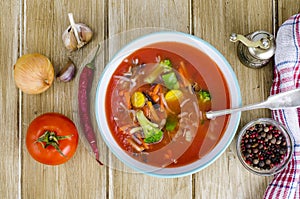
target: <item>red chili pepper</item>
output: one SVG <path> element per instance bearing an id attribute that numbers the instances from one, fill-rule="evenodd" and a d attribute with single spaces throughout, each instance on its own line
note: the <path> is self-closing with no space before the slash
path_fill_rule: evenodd
<path id="1" fill-rule="evenodd" d="M 100 162 L 99 157 L 99 151 L 98 149 L 96 135 L 93 128 L 90 115 L 90 102 L 89 98 L 94 76 L 95 62 L 96 56 L 99 50 L 100 46 L 101 45 L 99 45 L 94 56 L 94 57 L 91 62 L 86 65 L 83 69 L 80 75 L 79 81 L 78 100 L 79 111 L 80 121 L 81 127 L 88 142 L 91 147 L 92 150 L 95 155 L 96 160 L 102 165 L 104 165 Z"/>

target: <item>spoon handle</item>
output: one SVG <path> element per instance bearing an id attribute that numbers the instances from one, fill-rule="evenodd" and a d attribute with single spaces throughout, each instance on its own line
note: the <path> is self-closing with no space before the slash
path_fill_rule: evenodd
<path id="1" fill-rule="evenodd" d="M 274 95 L 270 96 L 267 100 L 262 102 L 238 108 L 228 109 L 217 111 L 210 111 L 206 113 L 206 118 L 209 119 L 213 119 L 216 117 L 220 116 L 234 113 L 249 110 L 261 108 L 268 108 L 272 110 L 283 108 L 293 108 L 300 107 L 300 88 L 288 91 Z"/>
<path id="2" fill-rule="evenodd" d="M 265 101 L 263 102 L 262 102 L 245 106 L 237 108 L 228 109 L 216 111 L 210 111 L 206 113 L 206 118 L 209 119 L 213 119 L 219 116 L 221 116 L 238 112 L 250 110 L 262 108 L 267 108 L 268 103 Z"/>

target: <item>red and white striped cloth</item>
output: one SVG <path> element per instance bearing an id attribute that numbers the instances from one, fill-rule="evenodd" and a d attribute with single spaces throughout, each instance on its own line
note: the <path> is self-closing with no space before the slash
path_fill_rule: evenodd
<path id="1" fill-rule="evenodd" d="M 297 88 L 300 86 L 300 14 L 296 14 L 283 23 L 279 29 L 276 40 L 275 64 L 274 73 L 274 79 L 271 91 L 271 95 Z M 284 170 L 278 174 L 274 176 L 274 178 L 267 188 L 264 197 L 266 199 L 292 199 L 296 198 L 300 199 L 300 108 L 296 109 L 288 109 L 272 111 L 273 118 L 283 124 L 292 132 L 295 144 L 294 156 L 292 160 Z"/>

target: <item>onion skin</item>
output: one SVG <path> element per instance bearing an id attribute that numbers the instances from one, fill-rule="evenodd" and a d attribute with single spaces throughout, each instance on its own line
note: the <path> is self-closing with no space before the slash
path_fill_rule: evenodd
<path id="1" fill-rule="evenodd" d="M 25 93 L 30 94 L 37 94 L 41 93 L 45 91 L 52 85 L 54 78 L 54 70 L 53 66 L 48 58 L 43 55 L 36 53 L 32 54 L 26 54 L 19 58 L 14 66 L 14 77 L 16 85 L 20 89 Z"/>

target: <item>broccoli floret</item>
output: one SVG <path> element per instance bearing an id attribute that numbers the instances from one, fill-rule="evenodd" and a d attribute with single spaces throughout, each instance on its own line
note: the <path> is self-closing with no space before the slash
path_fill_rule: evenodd
<path id="1" fill-rule="evenodd" d="M 199 95 L 199 99 L 203 102 L 207 102 L 211 100 L 211 96 L 209 92 L 204 90 L 200 90 L 198 93 Z"/>
<path id="2" fill-rule="evenodd" d="M 153 83 L 155 80 L 160 74 L 168 72 L 172 70 L 172 64 L 170 60 L 169 59 L 165 59 L 165 60 L 160 61 L 151 73 L 146 77 L 144 81 L 147 83 Z"/>
<path id="3" fill-rule="evenodd" d="M 160 65 L 162 65 L 164 67 L 168 68 L 172 68 L 172 64 L 170 60 L 169 59 L 165 59 L 165 60 L 160 61 Z"/>
<path id="4" fill-rule="evenodd" d="M 143 112 L 143 111 L 140 110 L 136 112 L 136 116 L 139 123 L 143 130 L 145 137 L 144 142 L 149 144 L 158 142 L 162 139 L 163 135 L 163 132 L 159 129 L 157 124 L 150 122 L 145 116 Z"/>

